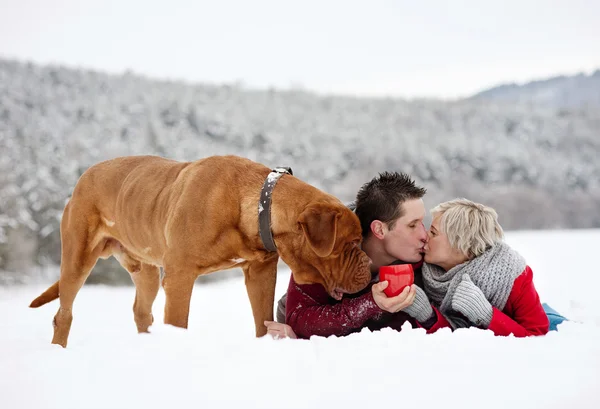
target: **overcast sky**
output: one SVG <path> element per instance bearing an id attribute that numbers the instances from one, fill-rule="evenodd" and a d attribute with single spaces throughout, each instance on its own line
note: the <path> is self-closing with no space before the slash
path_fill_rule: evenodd
<path id="1" fill-rule="evenodd" d="M 292 2 L 283 0 L 171 0 L 162 2 L 151 0 L 0 0 L 0 56 L 46 63 L 57 63 L 119 73 L 128 70 L 155 77 L 214 83 L 239 81 L 250 87 L 302 87 L 319 92 L 361 95 L 450 98 L 467 95 L 502 82 L 520 82 L 559 74 L 588 73 L 600 66 L 600 0 L 497 0 L 447 1 L 361 0 L 302 0 Z"/>

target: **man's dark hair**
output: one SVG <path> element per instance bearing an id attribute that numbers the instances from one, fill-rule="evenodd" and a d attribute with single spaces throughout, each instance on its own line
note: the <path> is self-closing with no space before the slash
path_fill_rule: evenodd
<path id="1" fill-rule="evenodd" d="M 426 189 L 421 187 L 416 186 L 414 181 L 408 174 L 395 172 L 383 172 L 362 186 L 357 194 L 355 212 L 360 220 L 363 238 L 367 237 L 370 231 L 370 226 L 373 220 L 379 220 L 387 224 L 391 230 L 398 219 L 404 215 L 403 203 L 409 200 L 418 199 L 422 198 L 426 193 Z"/>

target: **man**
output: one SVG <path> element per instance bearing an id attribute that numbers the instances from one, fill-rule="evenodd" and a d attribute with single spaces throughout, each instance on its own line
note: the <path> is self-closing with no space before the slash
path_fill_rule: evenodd
<path id="1" fill-rule="evenodd" d="M 278 322 L 265 321 L 269 333 L 274 337 L 308 338 L 313 335 L 326 336 L 342 336 L 368 328 L 374 331 L 386 327 L 399 330 L 405 321 L 415 322 L 408 312 L 418 317 L 419 302 L 427 302 L 427 297 L 419 297 L 421 290 L 414 285 L 406 288 L 397 296 L 388 298 L 384 292 L 388 281 L 378 282 L 378 269 L 384 265 L 412 263 L 415 271 L 415 284 L 422 288 L 421 264 L 424 247 L 427 240 L 427 233 L 423 223 L 425 209 L 422 198 L 427 190 L 417 186 L 407 174 L 384 172 L 362 186 L 357 195 L 355 211 L 360 220 L 363 234 L 362 248 L 371 259 L 373 279 L 367 288 L 356 294 L 347 294 L 339 301 L 330 297 L 323 286 L 319 284 L 298 285 L 291 276 L 287 294 L 280 300 L 278 308 Z M 286 324 L 282 323 L 284 316 Z"/>

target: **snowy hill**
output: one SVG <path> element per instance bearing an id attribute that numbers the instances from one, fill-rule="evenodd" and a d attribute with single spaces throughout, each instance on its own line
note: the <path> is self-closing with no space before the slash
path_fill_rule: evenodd
<path id="1" fill-rule="evenodd" d="M 563 110 L 600 109 L 600 69 L 588 75 L 582 73 L 574 76 L 559 76 L 542 80 L 533 81 L 520 85 L 514 83 L 497 86 L 481 92 L 471 98 L 478 101 L 493 101 L 511 103 L 526 103 L 540 105 L 545 105 Z"/>
<path id="2" fill-rule="evenodd" d="M 153 80 L 129 73 L 113 75 L 53 66 L 44 66 L 0 59 L 0 283 L 25 280 L 25 273 L 9 274 L 60 261 L 60 245 L 58 228 L 63 206 L 80 174 L 92 164 L 111 157 L 134 154 L 156 154 L 180 160 L 192 160 L 215 154 L 238 154 L 272 166 L 291 166 L 296 176 L 348 202 L 362 184 L 384 169 L 408 172 L 429 189 L 425 203 L 429 207 L 460 195 L 495 207 L 506 230 L 522 229 L 600 227 L 600 140 L 599 136 L 600 110 L 596 106 L 567 111 L 542 104 L 472 100 L 451 102 L 423 100 L 377 99 L 319 96 L 301 91 L 249 90 L 237 85 L 209 85 Z"/>

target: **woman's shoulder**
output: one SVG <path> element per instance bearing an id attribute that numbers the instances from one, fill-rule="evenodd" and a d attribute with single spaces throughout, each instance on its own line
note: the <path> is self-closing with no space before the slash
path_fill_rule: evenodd
<path id="1" fill-rule="evenodd" d="M 525 267 L 523 271 L 519 276 L 518 278 L 525 280 L 525 279 L 530 280 L 532 280 L 533 276 L 533 271 L 529 265 L 525 265 Z"/>
<path id="2" fill-rule="evenodd" d="M 520 299 L 524 294 L 530 292 L 533 285 L 533 272 L 529 265 L 526 265 L 520 275 L 518 275 L 514 281 L 513 286 L 511 291 L 508 302 Z"/>
<path id="3" fill-rule="evenodd" d="M 526 284 L 532 281 L 533 279 L 533 272 L 529 265 L 525 265 L 525 267 L 521 273 L 516 277 L 514 284 L 515 288 L 518 284 L 522 285 Z"/>

